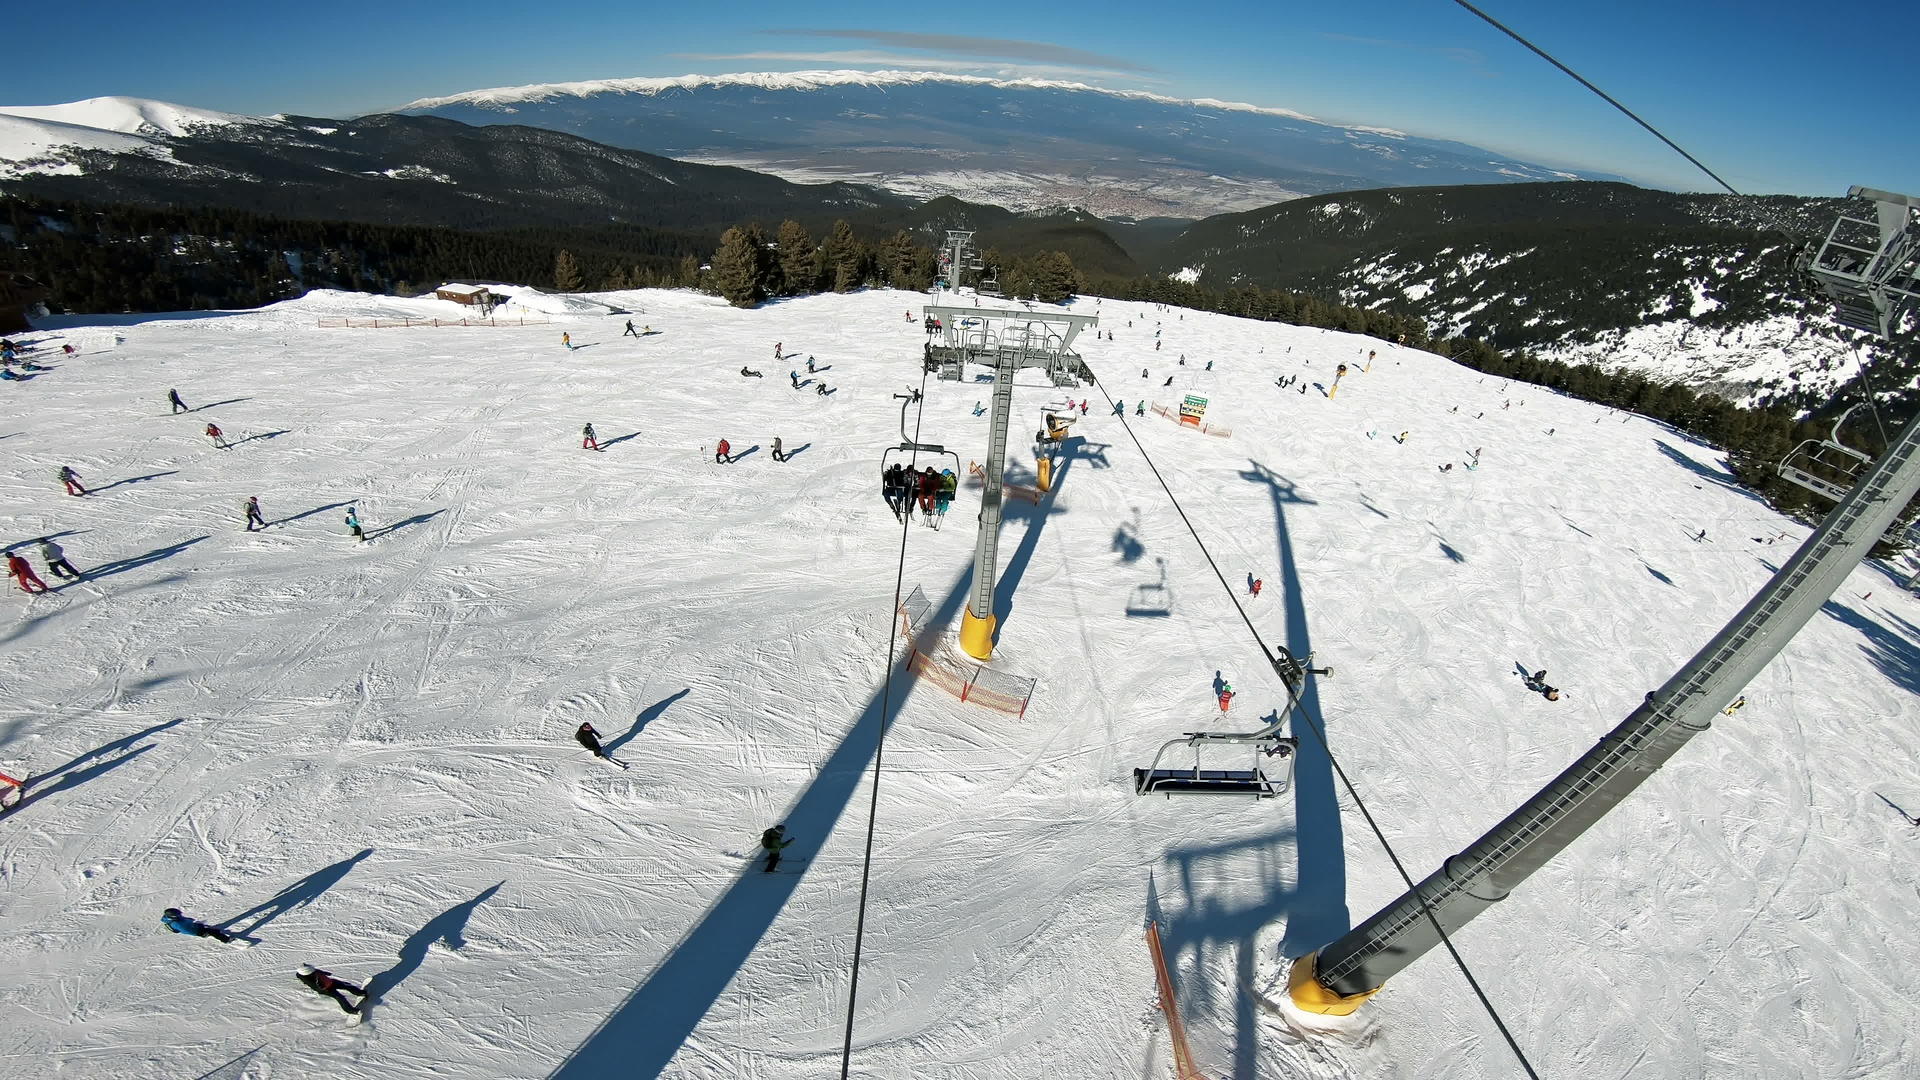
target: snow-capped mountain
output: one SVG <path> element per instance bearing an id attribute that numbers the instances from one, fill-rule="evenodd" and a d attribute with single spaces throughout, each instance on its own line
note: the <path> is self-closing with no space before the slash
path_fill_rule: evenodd
<path id="1" fill-rule="evenodd" d="M 922 198 L 945 194 L 1024 210 L 1075 204 L 1107 218 L 1196 217 L 1256 207 L 1303 195 L 1380 186 L 1589 178 L 1597 175 L 1543 167 L 1462 143 L 1422 138 L 1386 128 L 1332 124 L 1288 109 L 1206 99 L 1193 100 L 1051 80 L 1004 79 L 915 71 L 811 71 L 619 79 L 487 89 L 413 101 L 397 111 L 444 116 L 474 124 L 521 123 L 567 131 L 602 142 L 685 159 L 745 166 L 799 181 L 851 180 Z"/>
<path id="2" fill-rule="evenodd" d="M 247 117 L 133 98 L 101 98 L 61 105 L 0 108 L 0 177 L 9 192 L 76 201 L 220 207 L 281 216 L 483 228 L 537 225 L 634 224 L 689 229 L 728 225 L 761 214 L 842 213 L 902 203 L 891 195 L 851 185 L 796 185 L 771 176 L 608 147 L 556 131 L 513 125 L 477 127 L 429 116 L 376 115 L 348 121 L 296 116 Z"/>

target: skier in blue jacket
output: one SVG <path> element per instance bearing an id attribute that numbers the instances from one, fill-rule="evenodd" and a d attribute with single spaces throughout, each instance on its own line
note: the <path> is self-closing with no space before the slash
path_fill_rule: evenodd
<path id="1" fill-rule="evenodd" d="M 163 927 L 174 933 L 202 937 L 211 937 L 223 943 L 233 943 L 234 937 L 217 928 L 185 916 L 179 908 L 170 907 L 164 910 L 161 920 Z"/>

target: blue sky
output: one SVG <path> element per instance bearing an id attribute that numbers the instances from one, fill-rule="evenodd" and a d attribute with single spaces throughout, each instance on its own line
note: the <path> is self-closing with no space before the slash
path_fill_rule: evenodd
<path id="1" fill-rule="evenodd" d="M 159 5 L 106 0 L 75 9 L 33 4 L 9 17 L 13 39 L 61 43 L 57 63 L 37 64 L 0 96 L 22 106 L 117 94 L 246 113 L 292 112 L 338 117 L 391 107 L 419 97 L 487 87 L 616 77 L 846 67 L 891 67 L 1046 77 L 1291 108 L 1330 120 L 1394 127 L 1424 136 L 1459 139 L 1535 161 L 1603 170 L 1661 186 L 1711 191 L 1712 181 L 1587 91 L 1450 0 L 1346 0 L 1314 4 L 1225 2 L 1197 5 L 1129 0 L 1010 3 L 987 0 L 945 16 L 931 6 L 858 2 L 836 5 L 580 2 L 550 6 L 382 4 L 345 0 L 319 5 L 208 2 Z M 1764 0 L 1619 0 L 1591 5 L 1552 0 L 1486 0 L 1477 5 L 1529 37 L 1646 118 L 1742 191 L 1840 195 L 1852 183 L 1920 194 L 1920 94 L 1902 72 L 1917 31 L 1911 1 L 1865 0 L 1839 8 Z"/>

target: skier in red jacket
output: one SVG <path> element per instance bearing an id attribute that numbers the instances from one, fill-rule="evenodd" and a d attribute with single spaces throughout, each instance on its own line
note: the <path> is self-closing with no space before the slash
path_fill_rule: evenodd
<path id="1" fill-rule="evenodd" d="M 725 439 L 721 439 L 717 445 L 715 459 L 717 463 L 731 463 L 730 448 L 730 443 Z"/>
<path id="2" fill-rule="evenodd" d="M 9 572 L 15 577 L 23 591 L 30 593 L 49 591 L 47 585 L 38 576 L 26 560 L 13 551 L 7 551 L 5 555 Z"/>
<path id="3" fill-rule="evenodd" d="M 212 440 L 215 447 L 224 449 L 230 448 L 224 440 L 222 431 L 216 424 L 210 423 L 206 427 L 205 432 Z"/>

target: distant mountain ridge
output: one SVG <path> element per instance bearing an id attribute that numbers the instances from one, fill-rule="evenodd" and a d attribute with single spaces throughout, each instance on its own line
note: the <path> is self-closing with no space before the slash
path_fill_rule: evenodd
<path id="1" fill-rule="evenodd" d="M 495 88 L 421 99 L 395 111 L 442 116 L 478 125 L 513 122 L 566 131 L 604 143 L 685 159 L 740 165 L 798 180 L 844 179 L 923 199 L 945 194 L 1025 211 L 1075 205 L 1105 218 L 1200 217 L 1323 192 L 1391 186 L 1615 177 L 1547 167 L 1458 142 L 1417 137 L 1390 128 L 1328 123 L 1293 110 L 1209 99 L 1194 100 L 1052 80 L 1004 79 L 914 71 L 813 71 L 619 79 Z"/>

